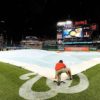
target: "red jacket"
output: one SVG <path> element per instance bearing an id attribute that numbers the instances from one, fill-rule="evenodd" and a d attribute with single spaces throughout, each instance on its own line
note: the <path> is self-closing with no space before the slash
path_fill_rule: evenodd
<path id="1" fill-rule="evenodd" d="M 67 66 L 63 63 L 57 63 L 55 67 L 56 72 L 57 71 L 61 69 L 66 67 Z"/>

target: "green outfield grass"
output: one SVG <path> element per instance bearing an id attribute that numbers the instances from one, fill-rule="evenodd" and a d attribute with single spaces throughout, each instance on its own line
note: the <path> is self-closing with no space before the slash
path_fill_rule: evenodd
<path id="1" fill-rule="evenodd" d="M 23 69 L 9 64 L 0 62 L 0 100 L 25 100 L 19 96 L 19 89 L 21 85 L 25 82 L 24 80 L 20 80 L 19 77 L 21 75 L 28 73 L 29 71 Z M 62 94 L 60 93 L 56 96 L 52 98 L 48 99 L 49 100 L 100 100 L 100 64 L 97 64 L 99 65 L 94 66 L 91 68 L 84 72 L 83 73 L 88 77 L 90 85 L 89 85 L 88 89 L 87 89 L 84 91 L 79 93 L 71 94 Z M 41 79 L 36 82 L 32 88 L 33 90 L 38 91 L 48 91 L 49 89 L 49 88 L 46 84 L 46 79 L 47 78 L 43 77 Z M 71 85 L 73 86 L 79 83 L 79 77 L 76 75 L 73 76 L 73 81 Z M 34 77 L 33 75 L 32 77 Z"/>

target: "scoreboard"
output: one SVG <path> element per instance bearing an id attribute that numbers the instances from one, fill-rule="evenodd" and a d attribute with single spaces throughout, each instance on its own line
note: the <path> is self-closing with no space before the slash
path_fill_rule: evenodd
<path id="1" fill-rule="evenodd" d="M 82 38 L 80 39 L 89 38 L 90 40 L 93 30 L 94 32 L 97 28 L 97 25 L 95 24 L 89 24 L 88 25 L 87 20 L 79 21 L 74 21 L 76 22 L 69 20 L 61 22 L 59 22 L 57 24 L 57 40 L 64 40 L 74 38 L 79 38 L 77 39 Z"/>

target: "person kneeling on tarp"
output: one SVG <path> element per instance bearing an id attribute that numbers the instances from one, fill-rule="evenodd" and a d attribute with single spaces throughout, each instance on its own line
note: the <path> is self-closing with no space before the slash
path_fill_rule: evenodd
<path id="1" fill-rule="evenodd" d="M 56 76 L 55 74 L 55 79 L 57 79 L 57 84 L 60 85 L 61 78 L 61 74 L 64 73 L 66 73 L 70 78 L 71 81 L 72 79 L 72 77 L 70 69 L 69 70 L 63 62 L 63 60 L 60 60 L 55 66 Z"/>

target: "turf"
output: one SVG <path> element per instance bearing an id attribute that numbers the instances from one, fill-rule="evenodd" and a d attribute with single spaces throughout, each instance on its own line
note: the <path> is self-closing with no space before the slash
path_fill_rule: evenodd
<path id="1" fill-rule="evenodd" d="M 29 71 L 23 69 L 9 64 L 0 62 L 0 100 L 24 100 L 24 99 L 20 97 L 18 93 L 19 93 L 19 89 L 21 85 L 26 81 L 23 80 L 21 80 L 20 81 L 19 76 L 29 72 Z M 95 66 L 94 66 L 86 71 L 84 72 L 83 73 L 88 77 L 90 85 L 89 85 L 88 89 L 82 92 L 73 94 L 62 94 L 60 93 L 56 96 L 52 98 L 48 99 L 49 100 L 100 100 L 100 64 L 99 64 Z M 49 88 L 46 84 L 46 78 L 42 77 L 41 79 L 36 82 L 32 88 L 33 90 L 38 91 L 48 91 L 49 89 Z M 73 86 L 79 83 L 79 79 L 77 75 L 74 75 L 73 78 L 74 78 L 72 83 L 71 86 Z"/>
<path id="2" fill-rule="evenodd" d="M 0 100 L 25 100 L 23 98 L 19 97 L 18 90 L 19 92 L 19 88 L 24 82 L 25 81 L 21 81 L 19 78 L 19 76 L 28 72 L 30 71 L 27 71 L 21 68 L 19 68 L 15 66 L 8 64 L 4 63 L 0 63 Z"/>

